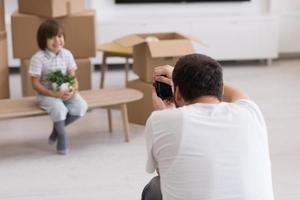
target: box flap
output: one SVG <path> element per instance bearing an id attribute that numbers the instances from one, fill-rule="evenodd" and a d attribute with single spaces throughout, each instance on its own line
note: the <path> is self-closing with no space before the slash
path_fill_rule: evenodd
<path id="1" fill-rule="evenodd" d="M 132 35 L 128 35 L 115 40 L 114 41 L 122 46 L 127 47 L 131 47 L 138 44 L 145 42 L 144 39 L 139 36 L 135 34 L 130 34 Z"/>
<path id="2" fill-rule="evenodd" d="M 194 36 L 188 34 L 178 33 L 176 33 L 182 37 L 186 38 L 193 41 L 201 43 L 201 40 L 198 38 Z"/>
<path id="3" fill-rule="evenodd" d="M 173 57 L 186 55 L 192 53 L 196 52 L 195 51 L 192 45 L 191 41 L 187 40 L 163 40 L 165 41 L 155 42 L 148 42 L 149 52 L 150 50 L 151 55 L 153 58 L 164 57 Z"/>
<path id="4" fill-rule="evenodd" d="M 183 39 L 182 37 L 178 38 L 176 34 L 176 32 L 152 32 L 150 33 L 139 33 L 135 35 L 137 35 L 144 39 L 145 41 L 146 39 L 146 38 L 150 36 L 151 37 L 156 37 L 160 40 L 164 40 L 177 39 Z"/>

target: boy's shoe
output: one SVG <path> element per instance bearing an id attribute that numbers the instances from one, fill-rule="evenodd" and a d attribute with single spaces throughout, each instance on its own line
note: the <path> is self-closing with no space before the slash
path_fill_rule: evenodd
<path id="1" fill-rule="evenodd" d="M 57 139 L 57 137 L 53 134 L 51 134 L 48 139 L 48 144 L 51 145 L 55 144 L 55 143 Z"/>

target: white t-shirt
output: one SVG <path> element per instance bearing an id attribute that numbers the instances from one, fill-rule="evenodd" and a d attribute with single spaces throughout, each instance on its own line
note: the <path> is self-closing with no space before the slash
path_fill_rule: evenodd
<path id="1" fill-rule="evenodd" d="M 74 58 L 72 54 L 68 49 L 62 48 L 58 54 L 57 55 L 52 52 L 48 50 L 41 50 L 36 53 L 32 56 L 29 68 L 29 72 L 30 76 L 36 77 L 40 77 L 40 81 L 42 85 L 49 89 L 52 89 L 51 83 L 48 79 L 48 75 L 50 72 L 60 70 L 64 74 L 72 70 L 76 70 L 77 68 Z"/>
<path id="2" fill-rule="evenodd" d="M 263 117 L 257 105 L 253 102 L 249 100 L 240 100 L 233 103 L 205 104 L 198 103 L 179 108 L 153 112 L 147 122 L 146 127 L 146 139 L 148 155 L 146 170 L 150 173 L 154 172 L 158 167 L 160 175 L 162 195 L 164 200 L 273 200 L 273 195 L 270 160 L 268 146 L 267 131 Z"/>

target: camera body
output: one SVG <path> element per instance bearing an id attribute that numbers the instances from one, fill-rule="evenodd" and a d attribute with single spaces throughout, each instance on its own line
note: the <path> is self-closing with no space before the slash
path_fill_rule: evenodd
<path id="1" fill-rule="evenodd" d="M 168 101 L 172 100 L 173 97 L 173 93 L 171 85 L 161 82 L 157 81 L 155 81 L 154 86 L 158 97 L 159 97 L 163 100 L 170 100 Z"/>

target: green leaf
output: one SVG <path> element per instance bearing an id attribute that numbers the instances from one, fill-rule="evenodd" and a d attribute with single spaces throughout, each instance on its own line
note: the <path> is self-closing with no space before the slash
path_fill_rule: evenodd
<path id="1" fill-rule="evenodd" d="M 55 83 L 59 86 L 63 84 L 64 83 L 69 83 L 70 85 L 74 85 L 75 81 L 75 76 L 68 75 L 64 75 L 61 70 L 57 70 L 57 71 L 50 72 L 48 75 L 48 80 L 53 83 Z"/>

